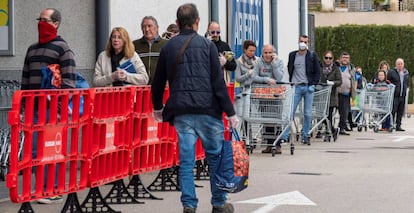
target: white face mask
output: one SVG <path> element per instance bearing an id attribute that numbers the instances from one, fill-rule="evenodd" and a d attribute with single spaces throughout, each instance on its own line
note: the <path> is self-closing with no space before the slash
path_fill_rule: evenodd
<path id="1" fill-rule="evenodd" d="M 308 47 L 306 43 L 302 42 L 300 42 L 299 45 L 299 50 L 306 50 Z"/>

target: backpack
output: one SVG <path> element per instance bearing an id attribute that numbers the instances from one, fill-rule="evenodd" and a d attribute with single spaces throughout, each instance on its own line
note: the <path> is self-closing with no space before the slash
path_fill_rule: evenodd
<path id="1" fill-rule="evenodd" d="M 58 64 L 51 64 L 47 66 L 43 66 L 41 69 L 42 78 L 41 79 L 41 89 L 59 89 L 62 83 L 60 65 Z M 76 88 L 90 88 L 89 84 L 88 83 L 84 77 L 78 72 L 76 72 Z M 80 107 L 79 112 L 81 116 L 83 113 L 83 109 L 84 99 L 81 95 L 80 100 Z M 73 111 L 73 102 L 71 98 L 68 105 L 69 114 L 71 115 Z"/>

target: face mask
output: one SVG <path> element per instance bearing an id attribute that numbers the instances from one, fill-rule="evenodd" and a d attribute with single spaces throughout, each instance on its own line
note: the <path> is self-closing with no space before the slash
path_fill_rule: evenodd
<path id="1" fill-rule="evenodd" d="M 299 45 L 299 50 L 306 50 L 308 47 L 306 43 L 302 42 L 300 42 Z"/>
<path id="2" fill-rule="evenodd" d="M 57 29 L 52 25 L 48 23 L 43 21 L 39 21 L 38 25 L 39 41 L 40 44 L 44 44 L 49 42 L 57 37 Z"/>

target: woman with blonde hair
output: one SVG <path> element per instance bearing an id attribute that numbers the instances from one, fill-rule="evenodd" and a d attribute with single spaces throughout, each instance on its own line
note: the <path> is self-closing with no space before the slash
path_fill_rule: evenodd
<path id="1" fill-rule="evenodd" d="M 106 49 L 100 53 L 96 62 L 93 82 L 95 87 L 122 86 L 127 84 L 140 85 L 147 85 L 149 78 L 144 65 L 137 53 L 127 31 L 121 27 L 116 27 L 112 29 L 108 42 L 106 45 Z"/>

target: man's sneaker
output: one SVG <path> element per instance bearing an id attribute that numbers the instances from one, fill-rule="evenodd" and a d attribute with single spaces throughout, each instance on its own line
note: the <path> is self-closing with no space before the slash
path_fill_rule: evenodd
<path id="1" fill-rule="evenodd" d="M 226 203 L 222 206 L 213 206 L 212 213 L 232 213 L 234 212 L 234 208 L 232 204 L 230 203 Z"/>
<path id="2" fill-rule="evenodd" d="M 61 203 L 63 202 L 63 197 L 59 195 L 57 196 L 50 197 L 48 198 L 43 198 L 36 201 L 40 204 L 46 204 Z"/>
<path id="3" fill-rule="evenodd" d="M 191 207 L 184 207 L 183 212 L 184 213 L 196 213 L 196 209 Z"/>
<path id="4" fill-rule="evenodd" d="M 282 150 L 281 146 L 276 146 L 275 154 L 282 154 Z"/>

